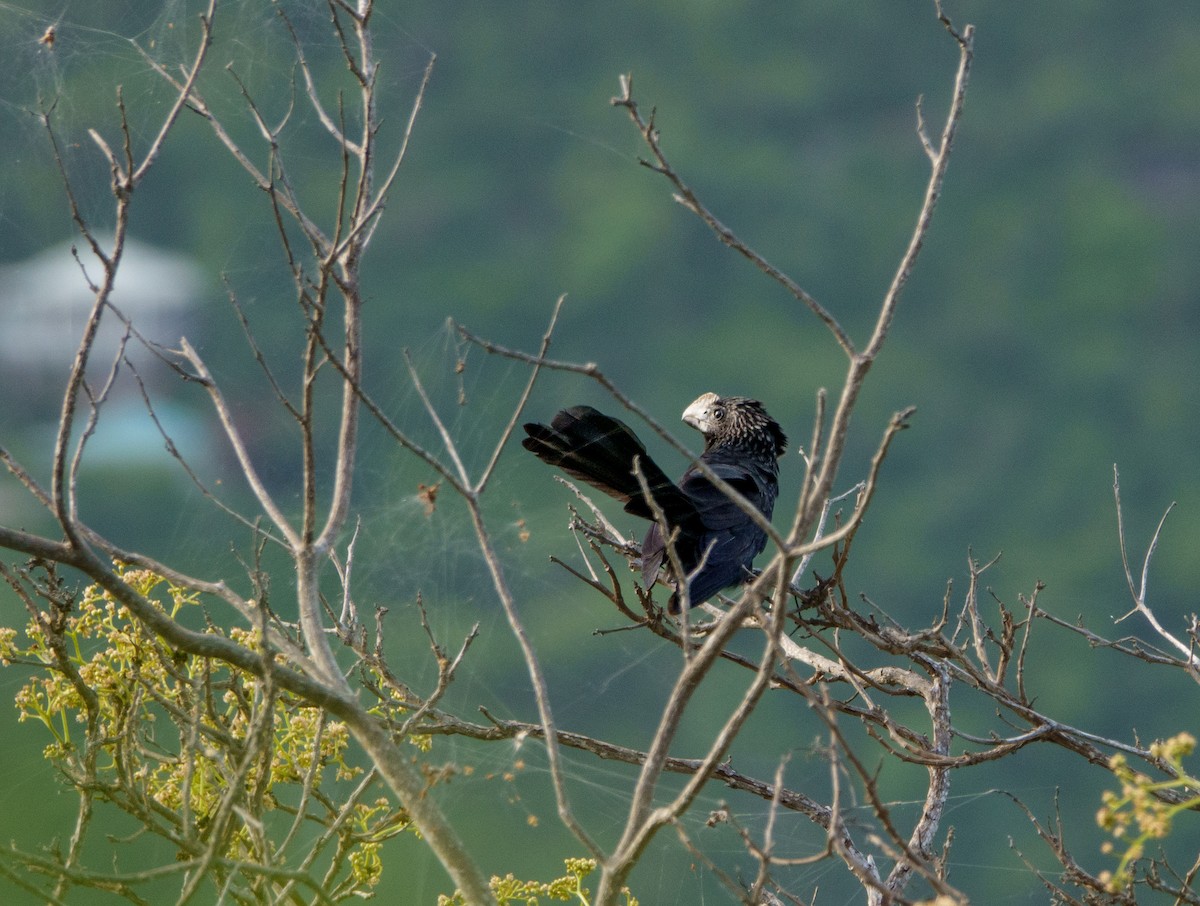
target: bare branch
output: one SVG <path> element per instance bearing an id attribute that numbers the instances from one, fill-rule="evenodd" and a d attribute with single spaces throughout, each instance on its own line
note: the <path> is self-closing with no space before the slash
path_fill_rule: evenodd
<path id="1" fill-rule="evenodd" d="M 294 549 L 300 547 L 300 539 L 290 522 L 278 507 L 261 479 L 233 418 L 232 414 L 215 380 L 202 359 L 186 338 L 181 338 L 178 354 L 195 369 L 198 381 L 207 392 L 222 428 L 239 463 L 242 473 L 260 505 L 290 547 Z"/>
<path id="2" fill-rule="evenodd" d="M 1147 587 L 1150 564 L 1167 517 L 1176 504 L 1171 503 L 1161 517 L 1144 556 L 1140 577 L 1140 583 L 1136 585 L 1130 567 L 1120 496 L 1119 473 L 1114 463 L 1114 497 L 1117 515 L 1118 538 L 1127 585 L 1134 602 L 1134 609 L 1115 621 L 1120 622 L 1135 612 L 1141 613 L 1160 637 L 1185 656 L 1192 666 L 1200 665 L 1200 660 L 1190 646 L 1176 637 L 1163 627 L 1149 606 L 1147 600 Z"/>
<path id="3" fill-rule="evenodd" d="M 642 117 L 632 93 L 633 88 L 632 75 L 626 74 L 619 77 L 620 94 L 609 101 L 613 106 L 624 107 L 646 143 L 654 159 L 654 163 L 642 161 L 644 165 L 666 177 L 676 189 L 675 200 L 698 216 L 717 236 L 721 241 L 751 261 L 762 271 L 781 285 L 799 301 L 808 307 L 827 327 L 849 357 L 855 354 L 852 341 L 831 313 L 793 280 L 744 243 L 700 202 L 694 191 L 687 185 L 670 165 L 663 154 L 653 116 L 648 121 Z"/>
<path id="4" fill-rule="evenodd" d="M 210 0 L 207 9 L 200 17 L 202 35 L 192 64 L 187 70 L 184 82 L 180 85 L 171 108 L 162 121 L 158 132 L 137 168 L 132 170 L 129 175 L 129 184 L 131 188 L 139 184 L 158 158 L 167 136 L 174 126 L 180 114 L 189 101 L 192 91 L 206 60 L 207 54 L 212 42 L 212 25 L 216 10 L 217 0 Z"/>
<path id="5" fill-rule="evenodd" d="M 536 381 L 540 374 L 540 366 L 534 364 L 524 390 L 515 406 L 508 422 L 499 437 L 490 460 L 484 468 L 474 488 L 475 494 L 482 494 L 495 470 L 501 454 L 519 421 L 533 390 Z M 566 297 L 562 294 L 556 301 L 538 352 L 538 357 L 543 359 L 550 346 L 559 315 Z"/>

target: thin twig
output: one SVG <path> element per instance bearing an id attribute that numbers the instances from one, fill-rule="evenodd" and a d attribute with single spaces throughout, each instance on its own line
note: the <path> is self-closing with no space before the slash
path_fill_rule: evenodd
<path id="1" fill-rule="evenodd" d="M 1114 495 L 1117 517 L 1118 535 L 1121 557 L 1128 588 L 1134 603 L 1133 609 L 1115 621 L 1119 623 L 1135 612 L 1141 613 L 1160 637 L 1185 656 L 1193 666 L 1200 664 L 1200 660 L 1187 644 L 1176 637 L 1162 626 L 1147 602 L 1147 589 L 1150 564 L 1167 517 L 1175 506 L 1174 501 L 1169 505 L 1158 522 L 1143 559 L 1139 583 L 1135 584 L 1130 565 L 1123 521 L 1118 470 L 1114 463 Z"/>

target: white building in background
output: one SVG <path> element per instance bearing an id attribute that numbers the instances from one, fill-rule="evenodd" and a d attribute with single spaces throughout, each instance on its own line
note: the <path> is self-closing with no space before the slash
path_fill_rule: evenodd
<path id="1" fill-rule="evenodd" d="M 21 394 L 9 394 L 0 415 L 0 425 L 14 421 L 36 431 L 50 430 L 57 421 L 57 406 L 47 410 L 47 403 L 61 394 L 95 297 L 87 282 L 99 283 L 103 278 L 103 267 L 83 240 L 53 246 L 24 261 L 0 267 L 0 385 L 25 388 Z M 118 269 L 111 300 L 145 338 L 171 348 L 198 323 L 192 313 L 201 300 L 205 284 L 202 270 L 192 258 L 129 238 Z M 87 461 L 97 466 L 168 464 L 163 440 L 148 414 L 137 384 L 125 370 L 102 411 L 99 427 L 88 448 Z M 207 456 L 207 446 L 195 417 L 175 402 L 182 390 L 179 379 L 133 338 L 124 352 L 135 364 L 153 400 L 160 421 L 189 458 Z M 105 313 L 90 360 L 89 376 L 94 387 L 105 379 L 119 348 L 125 325 L 110 311 Z M 110 248 L 111 240 L 102 236 L 101 248 Z"/>
<path id="2" fill-rule="evenodd" d="M 71 363 L 94 299 L 87 280 L 98 283 L 103 279 L 103 269 L 85 241 L 59 243 L 25 261 L 0 267 L 0 362 L 7 367 L 62 370 Z M 127 240 L 111 299 L 145 337 L 172 347 L 178 344 L 187 311 L 199 301 L 204 283 L 202 271 L 191 257 L 157 248 L 139 240 Z M 124 327 L 111 312 L 106 313 L 97 349 L 97 362 L 115 351 Z M 107 249 L 112 240 L 103 236 L 101 247 Z"/>

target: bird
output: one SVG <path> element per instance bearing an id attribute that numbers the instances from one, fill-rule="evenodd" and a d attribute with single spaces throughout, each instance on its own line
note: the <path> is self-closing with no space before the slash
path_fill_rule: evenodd
<path id="1" fill-rule="evenodd" d="M 767 534 L 738 504 L 717 488 L 694 462 L 676 484 L 649 456 L 644 444 L 625 423 L 584 404 L 559 411 L 547 425 L 536 422 L 524 423 L 523 447 L 547 463 L 623 502 L 626 512 L 652 521 L 642 543 L 642 581 L 647 590 L 652 588 L 664 563 L 674 590 L 667 605 L 670 613 L 680 613 L 684 599 L 690 606 L 704 602 L 723 589 L 746 582 L 754 558 L 765 549 Z M 786 434 L 758 400 L 737 396 L 722 397 L 707 391 L 685 408 L 681 420 L 700 431 L 705 447 L 698 460 L 748 500 L 765 518 L 770 519 L 778 493 L 779 460 L 787 448 Z M 665 537 L 634 470 L 640 470 L 650 495 L 674 538 L 674 547 L 683 575 L 675 575 L 667 553 Z"/>

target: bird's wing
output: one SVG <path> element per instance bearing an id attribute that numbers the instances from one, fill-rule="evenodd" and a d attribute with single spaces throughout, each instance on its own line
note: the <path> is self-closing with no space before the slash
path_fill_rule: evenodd
<path id="1" fill-rule="evenodd" d="M 682 490 L 690 499 L 705 529 L 709 531 L 720 531 L 754 522 L 739 505 L 711 482 L 696 466 L 685 474 L 680 484 Z M 755 469 L 736 464 L 718 462 L 709 464 L 714 473 L 742 495 L 761 512 L 769 512 L 774 502 L 774 495 L 770 493 L 770 486 Z"/>

